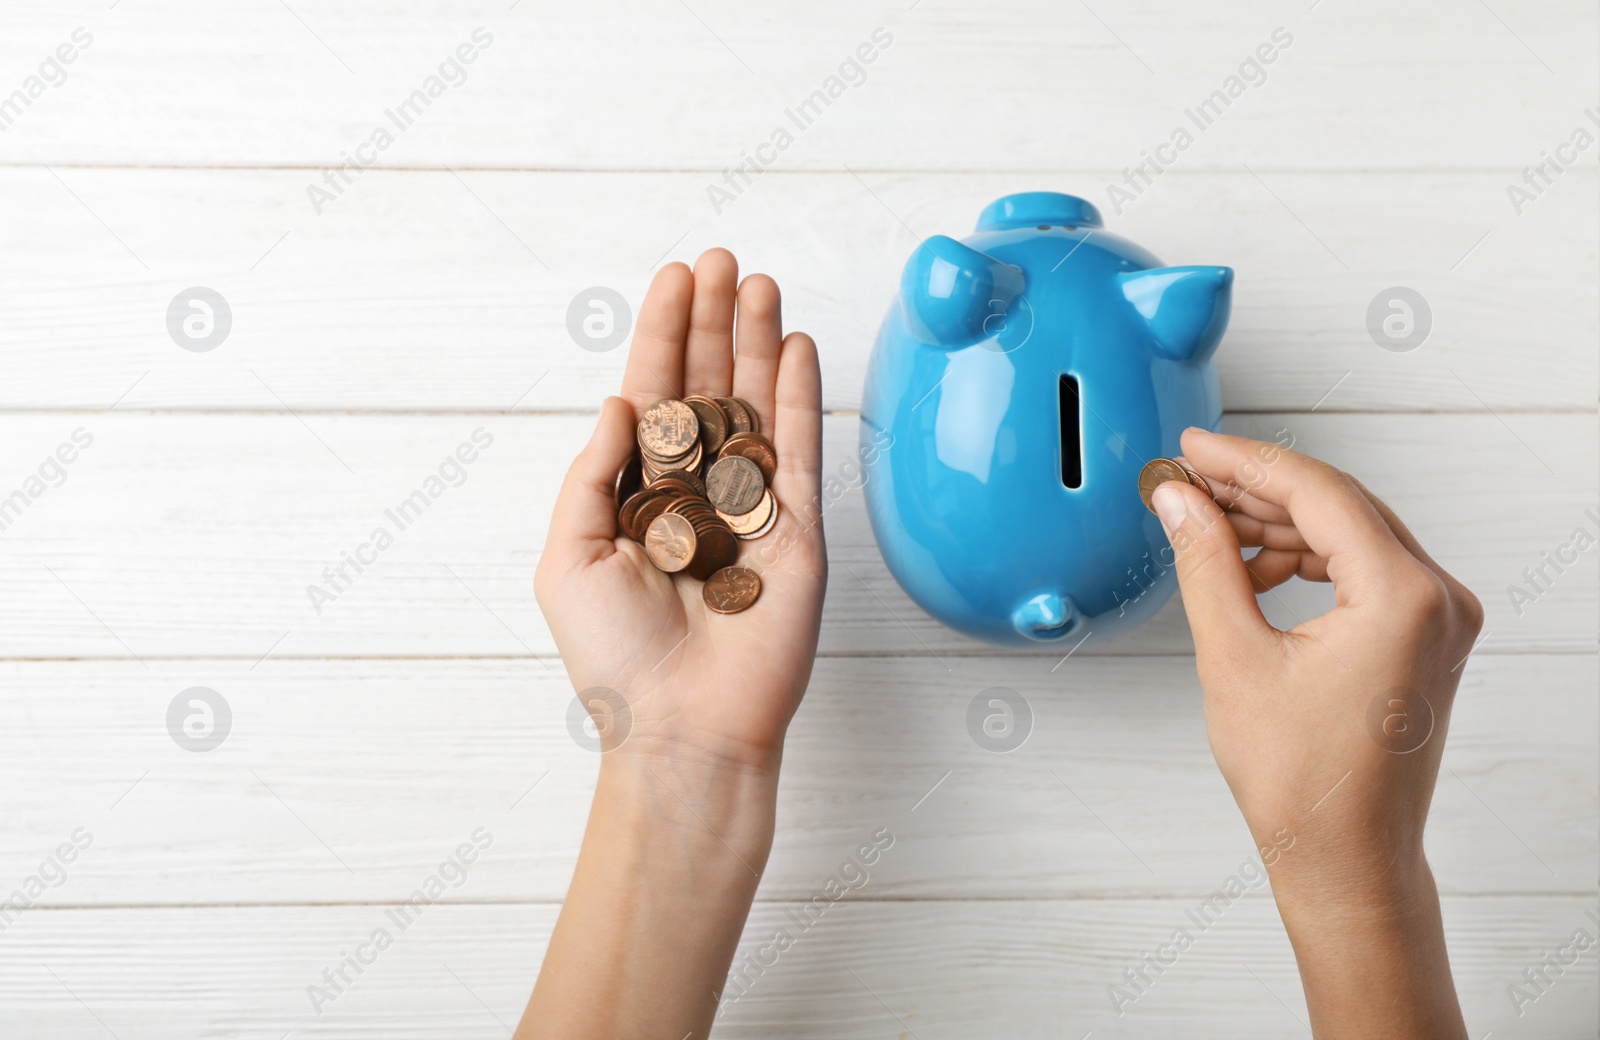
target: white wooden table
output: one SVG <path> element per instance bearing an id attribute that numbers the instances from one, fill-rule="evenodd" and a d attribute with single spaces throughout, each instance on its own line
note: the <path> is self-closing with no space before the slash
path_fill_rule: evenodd
<path id="1" fill-rule="evenodd" d="M 20 490 L 0 538 L 0 893 L 35 886 L 0 922 L 0 1036 L 68 1038 L 497 1037 L 520 1013 L 572 867 L 597 761 L 568 735 L 569 688 L 529 589 L 557 480 L 626 354 L 580 350 L 565 323 L 575 293 L 608 285 L 636 306 L 656 266 L 722 244 L 784 286 L 787 320 L 822 346 L 830 471 L 849 460 L 866 352 L 916 236 L 967 231 L 983 203 L 1012 190 L 1068 190 L 1100 204 L 1110 225 L 1173 263 L 1227 263 L 1238 270 L 1233 324 L 1219 354 L 1231 430 L 1274 434 L 1359 473 L 1487 604 L 1486 637 L 1466 669 L 1429 831 L 1459 988 L 1475 1038 L 1594 1036 L 1598 1018 L 1595 950 L 1519 1008 L 1509 987 L 1596 918 L 1597 566 L 1592 548 L 1518 611 L 1508 591 L 1581 528 L 1597 533 L 1597 145 L 1563 150 L 1597 101 L 1596 9 L 1574 0 L 1078 3 L 812 3 L 288 0 L 7 1 L 0 14 L 0 499 Z M 1241 867 L 1252 845 L 1206 749 L 1188 631 L 1176 603 L 1141 633 L 1073 656 L 996 653 L 937 626 L 900 594 L 877 557 L 857 492 L 829 517 L 833 567 L 817 674 L 791 734 L 776 848 L 746 938 L 752 950 L 880 827 L 896 837 L 869 875 L 731 1006 L 720 1037 L 1282 1037 L 1308 1034 L 1294 966 L 1266 890 L 1243 897 L 1120 1016 L 1107 989 Z M 493 444 L 319 614 L 307 593 L 480 427 Z M 1009 756 L 981 751 L 965 732 L 967 702 L 993 684 L 1020 690 L 1036 714 L 1030 741 Z M 1368 304 L 1395 285 L 1423 294 L 1433 329 L 1419 349 L 1387 351 L 1368 333 Z M 232 715 L 220 747 L 192 753 L 168 732 L 168 705 L 192 686 L 217 691 Z M 226 300 L 232 327 L 215 350 L 182 350 L 167 327 L 168 304 L 198 286 Z M 873 62 L 781 150 L 773 132 L 879 29 Z M 1281 26 L 1293 40 L 1202 130 L 1187 117 Z M 476 833 L 493 843 L 405 927 L 390 913 Z M 1119 214 L 1107 190 L 1149 153 L 1174 157 Z M 387 116 L 465 43 L 474 55 L 410 115 Z M 1266 607 L 1283 621 L 1327 603 L 1325 589 L 1292 586 Z M 707 189 L 749 156 L 763 171 L 715 205 Z M 1561 172 L 1525 198 L 1507 192 L 1548 154 Z M 346 962 L 352 984 L 316 1003 L 310 990 Z M 365 965 L 376 928 L 395 940 Z M 1185 125 L 1193 142 L 1157 153 Z"/>

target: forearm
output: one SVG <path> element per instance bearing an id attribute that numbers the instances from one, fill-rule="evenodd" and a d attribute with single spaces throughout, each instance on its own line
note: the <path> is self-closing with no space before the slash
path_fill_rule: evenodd
<path id="1" fill-rule="evenodd" d="M 1274 894 L 1295 951 L 1313 1029 L 1319 1040 L 1339 1040 L 1380 1036 L 1397 1040 L 1461 1040 L 1467 1036 L 1448 962 L 1436 886 L 1426 862 L 1420 855 L 1390 872 L 1374 872 L 1345 880 L 1273 879 Z"/>
<path id="2" fill-rule="evenodd" d="M 517 1040 L 611 1040 L 620 1036 L 669 1040 L 706 1037 L 771 844 L 778 769 L 666 760 L 652 753 L 606 754 L 578 864 Z"/>

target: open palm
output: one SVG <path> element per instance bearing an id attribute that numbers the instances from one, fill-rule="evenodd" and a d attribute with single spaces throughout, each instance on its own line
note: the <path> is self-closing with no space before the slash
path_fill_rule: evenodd
<path id="1" fill-rule="evenodd" d="M 702 254 L 693 270 L 678 262 L 659 271 L 641 308 L 619 397 L 606 398 L 590 442 L 574 461 L 563 483 L 535 579 L 536 595 L 575 687 L 611 741 L 685 746 L 728 758 L 762 758 L 776 750 L 808 682 L 816 646 L 826 577 L 826 560 L 820 516 L 821 411 L 819 370 L 815 344 L 803 333 L 782 334 L 779 288 L 767 275 L 752 275 L 739 285 L 737 261 L 719 248 Z M 742 541 L 740 564 L 759 572 L 764 587 L 756 604 L 740 614 L 720 615 L 704 606 L 700 581 L 657 571 L 640 545 L 621 535 L 616 521 L 615 478 L 634 450 L 637 418 L 654 402 L 693 394 L 739 397 L 753 406 L 780 459 L 772 487 L 780 512 L 775 528 L 758 540 Z"/>

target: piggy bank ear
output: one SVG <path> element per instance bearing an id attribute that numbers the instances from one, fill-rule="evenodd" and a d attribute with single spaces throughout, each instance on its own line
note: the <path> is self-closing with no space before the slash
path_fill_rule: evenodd
<path id="1" fill-rule="evenodd" d="M 901 278 L 901 302 L 907 328 L 920 339 L 946 348 L 969 345 L 1004 327 L 1003 314 L 1026 285 L 1022 271 L 942 235 L 928 238 L 910 257 Z"/>
<path id="2" fill-rule="evenodd" d="M 1186 266 L 1159 268 L 1124 273 L 1118 276 L 1122 292 L 1149 326 L 1158 355 L 1174 360 L 1203 361 L 1209 357 L 1220 341 L 1230 314 L 1233 271 L 1226 267 Z"/>

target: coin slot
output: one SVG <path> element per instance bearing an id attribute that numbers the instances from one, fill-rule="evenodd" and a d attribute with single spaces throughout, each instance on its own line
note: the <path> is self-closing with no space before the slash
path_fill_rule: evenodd
<path id="1" fill-rule="evenodd" d="M 1081 411 L 1079 383 L 1073 375 L 1062 374 L 1059 384 L 1061 455 L 1061 478 L 1063 486 L 1070 489 L 1081 488 L 1083 475 L 1081 429 Z"/>

